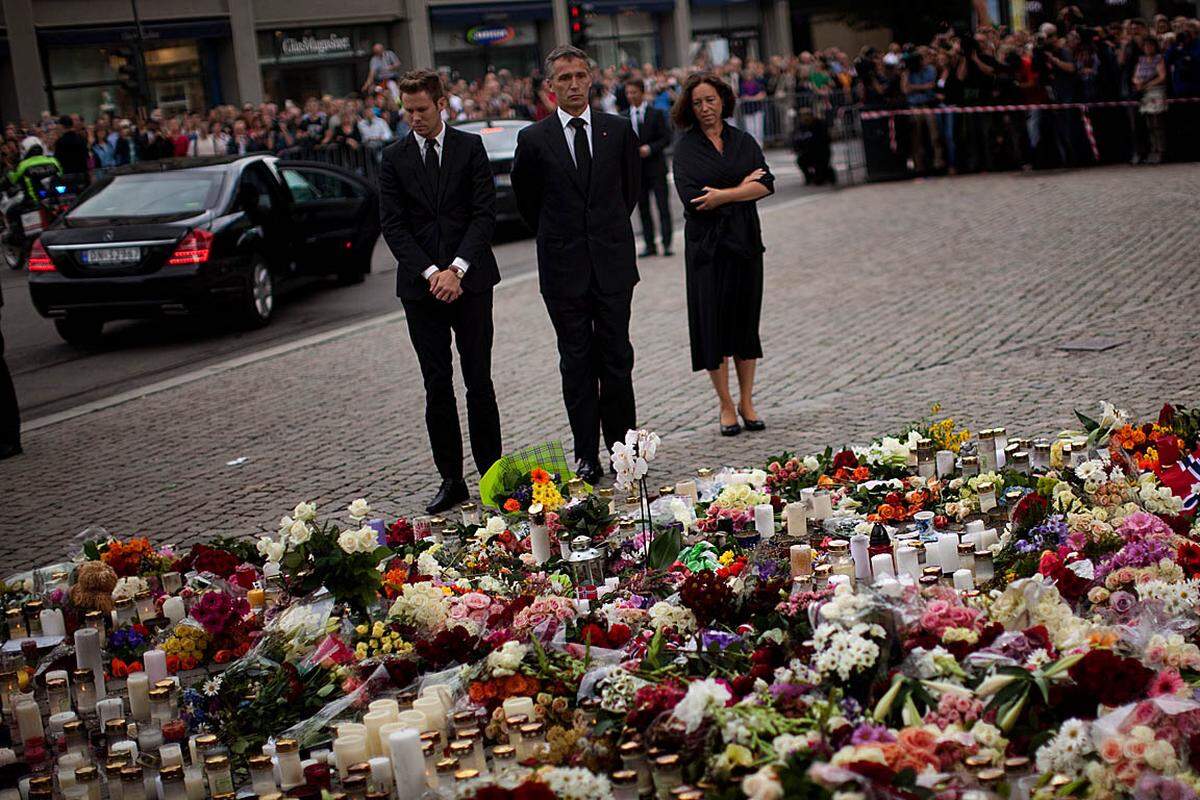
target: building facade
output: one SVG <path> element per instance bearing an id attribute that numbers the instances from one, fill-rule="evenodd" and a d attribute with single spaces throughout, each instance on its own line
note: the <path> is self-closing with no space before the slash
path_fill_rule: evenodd
<path id="1" fill-rule="evenodd" d="M 0 118 L 34 120 L 43 113 L 79 113 L 90 119 L 102 108 L 130 116 L 138 104 L 172 111 L 196 110 L 219 104 L 350 93 L 364 84 L 372 43 L 381 42 L 397 52 L 404 66 L 433 64 L 472 79 L 493 68 L 529 74 L 552 47 L 569 39 L 568 0 L 0 0 Z M 732 55 L 745 59 L 833 45 L 856 50 L 865 36 L 820 14 L 821 0 L 587 0 L 588 48 L 601 64 L 647 64 L 670 67 L 691 63 L 703 49 L 717 63 Z M 1035 0 L 990 0 L 993 5 L 1032 4 Z M 1135 7 L 1146 0 L 1105 0 Z M 885 32 L 867 38 L 886 41 Z"/>

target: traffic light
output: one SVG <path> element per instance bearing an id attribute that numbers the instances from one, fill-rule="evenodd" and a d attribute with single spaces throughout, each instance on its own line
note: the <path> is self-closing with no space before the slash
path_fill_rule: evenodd
<path id="1" fill-rule="evenodd" d="M 587 46 L 589 24 L 583 2 L 576 2 L 572 1 L 568 5 L 568 18 L 570 30 L 570 40 L 572 45 L 581 49 Z"/>

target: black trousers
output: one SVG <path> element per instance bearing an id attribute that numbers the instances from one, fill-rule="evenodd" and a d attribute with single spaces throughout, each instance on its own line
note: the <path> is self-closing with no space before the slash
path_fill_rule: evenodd
<path id="1" fill-rule="evenodd" d="M 632 288 L 616 293 L 601 293 L 593 280 L 590 289 L 581 297 L 543 297 L 556 333 L 565 404 L 574 440 L 574 450 L 577 461 L 594 461 L 599 455 L 601 428 L 606 450 L 616 441 L 622 440 L 629 429 L 636 427 L 636 412 L 632 376 L 634 353 L 629 337 L 629 328 Z"/>
<path id="2" fill-rule="evenodd" d="M 19 409 L 12 379 L 4 357 L 4 342 L 2 330 L 0 330 L 0 447 L 15 447 L 20 445 L 20 424 Z"/>
<path id="3" fill-rule="evenodd" d="M 671 249 L 673 231 L 666 174 L 644 179 L 641 185 L 641 194 L 638 204 L 643 236 L 647 250 L 655 248 L 654 229 L 650 206 L 650 196 L 653 191 L 658 211 L 661 238 L 664 250 Z"/>
<path id="4" fill-rule="evenodd" d="M 502 454 L 500 418 L 490 371 L 493 336 L 492 304 L 494 295 L 490 289 L 481 293 L 464 293 L 454 302 L 447 304 L 429 296 L 414 300 L 403 299 L 410 336 L 420 364 L 426 392 L 426 423 L 436 466 L 443 480 L 457 480 L 463 478 L 463 443 L 453 383 L 452 337 L 459 354 L 466 392 L 468 424 L 472 455 L 481 476 Z"/>

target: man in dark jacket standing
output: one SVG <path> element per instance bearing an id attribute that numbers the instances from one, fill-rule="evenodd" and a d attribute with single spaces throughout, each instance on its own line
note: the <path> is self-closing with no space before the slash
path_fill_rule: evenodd
<path id="1" fill-rule="evenodd" d="M 495 222 L 495 190 L 492 170 L 481 137 L 446 127 L 440 115 L 446 106 L 440 75 L 426 69 L 404 74 L 398 88 L 413 132 L 383 150 L 380 180 L 381 221 L 384 238 L 398 262 L 397 293 L 404 305 L 410 336 L 420 364 L 426 391 L 426 422 L 435 461 L 443 482 L 426 510 L 430 515 L 442 512 L 468 499 L 469 493 L 463 477 L 463 447 L 453 383 L 451 337 L 459 352 L 466 389 L 469 435 L 474 462 L 481 476 L 501 455 L 500 419 L 490 372 L 493 331 L 493 288 L 501 278 L 490 246 Z"/>
<path id="2" fill-rule="evenodd" d="M 634 356 L 629 334 L 632 293 L 638 279 L 635 244 L 630 216 L 638 200 L 641 170 L 637 139 L 627 119 L 590 110 L 591 67 L 587 55 L 576 47 L 559 46 L 546 59 L 546 76 L 559 105 L 556 113 L 520 131 L 511 177 L 521 216 L 536 233 L 540 289 L 556 332 L 565 403 L 574 439 L 577 473 L 586 482 L 595 484 L 602 475 L 599 458 L 601 428 L 606 449 L 637 424 L 632 375 Z"/>
<path id="3" fill-rule="evenodd" d="M 59 124 L 63 130 L 54 146 L 54 155 L 61 165 L 65 178 L 72 186 L 83 187 L 88 184 L 88 147 L 85 137 L 75 129 L 73 119 L 66 114 L 59 118 Z"/>
<path id="4" fill-rule="evenodd" d="M 631 121 L 631 125 L 640 142 L 638 153 L 641 158 L 641 189 L 638 205 L 645 248 L 639 257 L 649 257 L 657 254 L 649 196 L 653 193 L 657 205 L 664 257 L 672 255 L 672 237 L 673 231 L 667 182 L 667 165 L 665 151 L 672 141 L 670 127 L 665 113 L 646 102 L 644 84 L 640 78 L 630 78 L 625 85 L 625 94 L 629 102 L 629 109 L 622 114 Z"/>

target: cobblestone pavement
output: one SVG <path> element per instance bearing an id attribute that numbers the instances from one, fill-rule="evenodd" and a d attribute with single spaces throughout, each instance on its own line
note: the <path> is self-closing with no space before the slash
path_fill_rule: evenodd
<path id="1" fill-rule="evenodd" d="M 1072 424 L 1072 407 L 1092 410 L 1105 398 L 1147 414 L 1165 400 L 1200 403 L 1200 353 L 1190 319 L 1200 299 L 1196 186 L 1200 166 L 1118 167 L 1057 174 L 992 175 L 862 187 L 778 205 L 763 214 L 768 250 L 758 404 L 769 431 L 722 440 L 707 378 L 689 372 L 681 258 L 647 260 L 635 296 L 633 332 L 640 421 L 665 436 L 651 479 L 666 481 L 701 464 L 760 462 L 775 451 L 861 441 L 924 415 L 933 401 L 969 425 L 1006 425 L 1011 435 L 1049 432 Z M 413 512 L 430 497 L 437 483 L 424 432 L 422 386 L 403 322 L 393 321 L 33 431 L 24 457 L 1 463 L 0 567 L 14 569 L 66 555 L 89 524 L 123 536 L 140 533 L 181 543 L 212 534 L 251 535 L 268 528 L 299 499 L 315 500 L 329 512 L 362 495 L 387 512 Z M 517 279 L 497 291 L 495 370 L 507 447 L 569 435 L 562 403 L 552 330 L 533 281 Z M 1101 336 L 1119 343 L 1103 352 L 1065 352 L 1059 345 Z"/>

